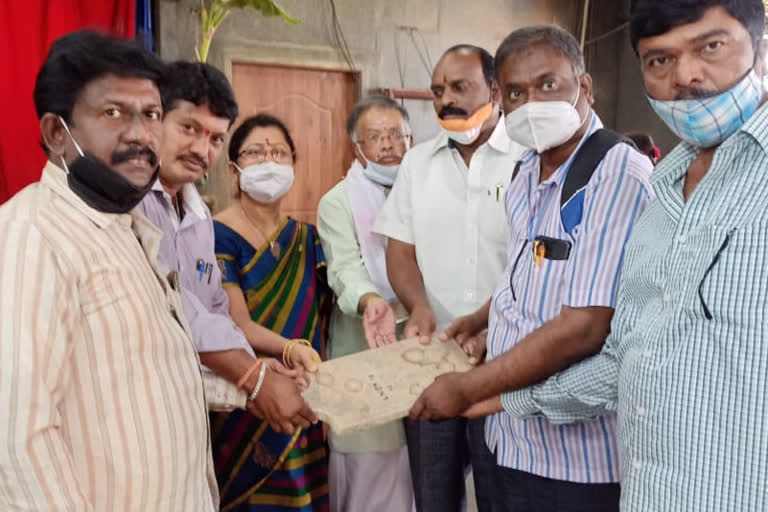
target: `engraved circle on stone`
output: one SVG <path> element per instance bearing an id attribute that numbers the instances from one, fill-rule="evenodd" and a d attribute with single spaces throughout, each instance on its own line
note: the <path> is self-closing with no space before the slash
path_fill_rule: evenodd
<path id="1" fill-rule="evenodd" d="M 315 377 L 318 384 L 325 386 L 333 386 L 334 382 L 334 376 L 326 373 L 318 372 Z"/>
<path id="2" fill-rule="evenodd" d="M 445 358 L 445 351 L 440 348 L 413 348 L 403 352 L 401 356 L 407 362 L 421 366 L 437 365 Z"/>
<path id="3" fill-rule="evenodd" d="M 362 382 L 357 379 L 349 378 L 345 381 L 344 386 L 345 390 L 351 393 L 358 393 L 362 391 L 363 387 Z"/>

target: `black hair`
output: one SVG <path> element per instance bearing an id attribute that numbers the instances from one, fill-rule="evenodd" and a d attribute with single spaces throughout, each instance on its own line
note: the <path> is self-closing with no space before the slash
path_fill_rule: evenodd
<path id="1" fill-rule="evenodd" d="M 188 101 L 198 106 L 206 104 L 215 116 L 229 119 L 231 127 L 238 115 L 238 106 L 231 86 L 225 75 L 215 67 L 204 63 L 181 61 L 176 61 L 167 66 L 162 85 L 163 100 L 166 112 L 175 109 L 178 101 Z"/>
<path id="2" fill-rule="evenodd" d="M 277 128 L 283 133 L 295 160 L 296 155 L 294 142 L 287 128 L 283 122 L 277 118 L 268 114 L 260 113 L 244 120 L 232 135 L 229 145 L 228 151 L 229 161 L 235 162 L 245 140 L 254 129 L 260 127 L 268 127 L 272 126 Z"/>
<path id="3" fill-rule="evenodd" d="M 356 134 L 357 124 L 360 118 L 364 113 L 373 108 L 377 108 L 395 110 L 401 114 L 407 124 L 409 121 L 409 115 L 406 109 L 401 105 L 389 97 L 380 95 L 373 95 L 364 98 L 355 104 L 347 120 L 347 130 L 350 137 L 354 139 Z"/>
<path id="4" fill-rule="evenodd" d="M 518 56 L 532 46 L 541 44 L 547 46 L 569 60 L 575 75 L 580 76 L 585 73 L 585 65 L 583 53 L 578 42 L 573 35 L 563 28 L 556 25 L 536 25 L 515 30 L 506 37 L 497 50 L 495 57 L 495 66 L 498 71 L 504 62 L 511 56 Z"/>
<path id="5" fill-rule="evenodd" d="M 80 93 L 89 82 L 109 74 L 127 78 L 144 78 L 152 81 L 159 86 L 165 66 L 159 58 L 143 49 L 133 42 L 116 39 L 88 29 L 65 34 L 54 41 L 46 58 L 36 77 L 34 92 L 34 101 L 38 119 L 42 118 L 45 113 L 52 113 L 61 116 L 67 123 L 71 122 L 72 109 Z"/>
<path id="6" fill-rule="evenodd" d="M 765 6 L 761 0 L 633 0 L 631 5 L 630 36 L 632 45 L 636 53 L 639 39 L 657 36 L 665 33 L 676 27 L 698 21 L 704 16 L 705 12 L 714 7 L 722 7 L 734 18 L 742 24 L 749 33 L 755 50 L 758 50 L 758 42 L 762 39 L 765 28 Z"/>
<path id="7" fill-rule="evenodd" d="M 483 76 L 489 87 L 495 80 L 494 61 L 492 55 L 485 49 L 474 45 L 466 44 L 459 44 L 451 47 L 444 52 L 443 56 L 461 51 L 473 53 L 479 57 L 481 61 Z"/>

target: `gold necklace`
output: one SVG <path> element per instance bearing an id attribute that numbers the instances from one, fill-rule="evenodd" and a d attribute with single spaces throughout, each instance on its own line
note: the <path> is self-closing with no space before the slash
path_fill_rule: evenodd
<path id="1" fill-rule="evenodd" d="M 276 240 L 272 240 L 264 234 L 264 232 L 260 229 L 257 226 L 246 213 L 240 205 L 240 210 L 244 217 L 248 222 L 265 240 L 269 242 L 270 251 L 275 259 L 279 259 L 282 252 L 282 248 Z"/>

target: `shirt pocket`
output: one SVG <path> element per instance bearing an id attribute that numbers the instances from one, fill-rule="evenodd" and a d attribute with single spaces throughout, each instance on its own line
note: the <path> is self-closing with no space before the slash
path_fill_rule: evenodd
<path id="1" fill-rule="evenodd" d="M 766 320 L 766 295 L 764 290 L 768 289 L 768 223 L 760 222 L 754 224 L 728 229 L 721 229 L 715 243 L 706 253 L 705 264 L 701 268 L 693 281 L 695 285 L 694 314 L 702 316 L 707 320 L 726 324 L 735 328 L 751 326 L 762 326 Z"/>
<path id="2" fill-rule="evenodd" d="M 84 282 L 81 286 L 81 306 L 83 313 L 87 316 L 98 312 L 109 306 L 120 302 L 126 299 L 127 295 L 127 285 L 124 281 L 130 281 L 129 275 L 125 273 L 120 273 L 117 269 L 103 267 L 96 269 L 86 277 Z"/>

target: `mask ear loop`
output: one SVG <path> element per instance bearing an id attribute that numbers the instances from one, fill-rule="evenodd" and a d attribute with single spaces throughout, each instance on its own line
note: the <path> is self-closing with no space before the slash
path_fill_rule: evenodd
<path id="1" fill-rule="evenodd" d="M 578 114 L 578 110 L 576 110 L 576 104 L 577 104 L 580 97 L 581 88 L 580 81 L 577 81 L 577 95 L 574 101 L 571 105 L 577 112 Z M 585 116 L 583 120 L 580 120 L 580 122 L 579 126 L 576 131 L 580 130 L 589 118 L 590 120 L 591 114 L 591 108 L 589 113 Z"/>
<path id="2" fill-rule="evenodd" d="M 84 153 L 79 145 L 72 135 L 70 130 L 67 124 L 61 116 L 57 114 L 57 116 L 68 135 L 72 141 L 76 149 L 81 157 L 84 157 Z M 67 164 L 62 154 L 60 157 L 66 173 L 69 174 L 70 172 Z"/>

